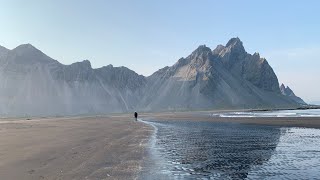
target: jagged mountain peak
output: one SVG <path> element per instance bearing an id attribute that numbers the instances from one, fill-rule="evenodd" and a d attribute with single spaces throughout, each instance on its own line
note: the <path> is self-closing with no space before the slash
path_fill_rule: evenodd
<path id="1" fill-rule="evenodd" d="M 194 50 L 193 54 L 195 52 L 206 52 L 211 51 L 211 49 L 205 45 L 202 45 L 198 46 L 199 47 L 195 50 Z"/>
<path id="2" fill-rule="evenodd" d="M 244 53 L 246 52 L 244 46 L 243 47 L 243 43 L 238 37 L 236 38 L 231 38 L 226 45 L 226 47 L 230 52 L 230 50 L 239 52 L 240 53 Z"/>
<path id="3" fill-rule="evenodd" d="M 260 58 L 260 54 L 257 52 L 256 52 L 251 56 Z"/>
<path id="4" fill-rule="evenodd" d="M 202 56 L 207 56 L 212 54 L 212 50 L 208 47 L 205 45 L 201 45 L 191 53 L 192 54 L 187 57 L 187 58 L 192 59 Z"/>
<path id="5" fill-rule="evenodd" d="M 229 46 L 239 44 L 243 44 L 243 43 L 240 39 L 239 37 L 233 37 L 235 38 L 231 38 L 227 43 L 226 46 Z"/>
<path id="6" fill-rule="evenodd" d="M 218 45 L 217 46 L 213 51 L 212 50 L 213 54 L 217 54 L 217 55 L 226 47 L 220 44 Z"/>
<path id="7" fill-rule="evenodd" d="M 193 59 L 197 57 L 202 56 L 204 56 L 211 55 L 212 53 L 211 49 L 205 45 L 200 45 L 199 47 L 192 52 L 190 56 L 189 56 L 186 58 Z"/>
<path id="8" fill-rule="evenodd" d="M 177 69 L 188 64 L 202 64 L 206 61 L 210 59 L 212 56 L 212 50 L 208 47 L 205 45 L 201 45 L 193 51 L 190 55 L 185 58 L 181 57 L 173 66 L 174 69 Z"/>
<path id="9" fill-rule="evenodd" d="M 101 67 L 102 68 L 98 68 L 98 70 L 102 70 L 100 69 L 107 70 L 116 70 L 114 69 L 121 70 L 131 72 L 137 73 L 132 70 L 124 66 L 122 66 L 116 67 L 111 64 L 109 64 L 109 65 Z"/>
<path id="10" fill-rule="evenodd" d="M 91 67 L 91 62 L 88 60 L 84 60 L 80 62 L 78 62 L 84 66 L 92 68 Z"/>
<path id="11" fill-rule="evenodd" d="M 92 63 L 88 60 L 82 60 L 84 61 L 72 63 L 70 66 L 72 68 L 77 69 L 83 71 L 89 72 L 93 70 L 91 64 Z"/>
<path id="12" fill-rule="evenodd" d="M 238 38 L 231 38 L 227 43 L 225 46 L 220 45 L 214 50 L 219 57 L 222 62 L 224 63 L 227 68 L 228 69 L 229 69 L 236 63 L 244 59 L 247 54 L 247 53 L 244 48 L 243 45 L 242 41 L 237 37 Z"/>
<path id="13" fill-rule="evenodd" d="M 288 86 L 286 86 L 282 83 L 280 87 L 281 94 L 288 97 L 294 101 L 300 104 L 306 104 L 300 97 L 296 96 L 292 89 Z"/>
<path id="14" fill-rule="evenodd" d="M 290 96 L 295 96 L 294 92 L 292 91 L 290 87 L 286 86 L 282 83 L 280 87 L 280 90 L 283 95 Z"/>
<path id="15" fill-rule="evenodd" d="M 218 61 L 222 62 L 223 66 L 232 74 L 243 78 L 255 85 L 257 87 L 269 91 L 280 93 L 278 80 L 272 68 L 264 58 L 261 58 L 259 53 L 255 53 L 252 55 L 246 52 L 242 42 L 237 36 L 237 38 L 233 38 L 229 40 L 225 47 L 221 46 L 215 51 L 219 53 L 215 55 Z"/>
<path id="16" fill-rule="evenodd" d="M 241 40 L 237 37 L 238 38 L 231 38 L 227 43 L 225 46 L 219 46 L 214 50 L 214 54 L 219 56 L 219 57 L 223 63 L 228 67 L 226 68 L 230 68 L 234 65 L 233 64 L 240 60 L 244 59 L 247 54 L 248 54 L 245 50 L 245 49 Z"/>
<path id="17" fill-rule="evenodd" d="M 111 64 L 104 66 L 96 69 L 99 69 L 97 70 L 102 69 L 113 69 L 115 67 Z"/>

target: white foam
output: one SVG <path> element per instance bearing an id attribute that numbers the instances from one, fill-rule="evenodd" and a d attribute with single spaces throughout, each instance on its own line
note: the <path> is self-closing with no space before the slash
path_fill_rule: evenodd
<path id="1" fill-rule="evenodd" d="M 213 117 L 236 117 L 234 118 L 241 117 L 249 118 L 254 117 L 320 117 L 320 109 L 314 109 L 310 110 L 291 110 L 273 111 L 267 112 L 263 111 L 245 112 L 238 112 L 220 113 L 216 113 L 210 115 Z"/>

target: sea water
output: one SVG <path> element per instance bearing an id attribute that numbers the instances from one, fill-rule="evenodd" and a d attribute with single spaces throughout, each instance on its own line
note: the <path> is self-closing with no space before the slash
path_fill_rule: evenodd
<path id="1" fill-rule="evenodd" d="M 307 128 L 283 128 L 271 126 L 249 125 L 234 123 L 201 122 L 189 121 L 164 121 L 150 120 L 146 122 L 155 128 L 154 134 L 150 141 L 150 145 L 148 150 L 150 158 L 144 163 L 139 179 L 318 179 L 320 175 L 320 130 Z"/>
<path id="2" fill-rule="evenodd" d="M 245 111 L 231 112 L 211 113 L 210 115 L 214 117 L 320 117 L 320 109 L 308 109 L 304 110 L 286 110 L 266 111 Z"/>

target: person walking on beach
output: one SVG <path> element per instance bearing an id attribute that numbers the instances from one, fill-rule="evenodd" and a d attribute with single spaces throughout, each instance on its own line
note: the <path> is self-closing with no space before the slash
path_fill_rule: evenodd
<path id="1" fill-rule="evenodd" d="M 137 122 L 138 114 L 137 112 L 136 112 L 134 112 L 134 116 Z"/>

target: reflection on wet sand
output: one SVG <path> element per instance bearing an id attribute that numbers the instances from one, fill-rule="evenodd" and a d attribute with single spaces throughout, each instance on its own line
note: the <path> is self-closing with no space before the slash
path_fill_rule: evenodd
<path id="1" fill-rule="evenodd" d="M 243 179 L 247 177 L 250 170 L 253 166 L 260 165 L 269 160 L 278 144 L 281 133 L 280 128 L 276 127 L 249 125 L 230 123 L 196 122 L 188 121 L 159 121 L 154 120 L 146 122 L 156 128 L 156 132 L 150 150 L 151 159 L 145 163 L 141 175 L 141 179 L 151 179 L 157 177 L 157 179 L 185 179 L 204 178 Z"/>

